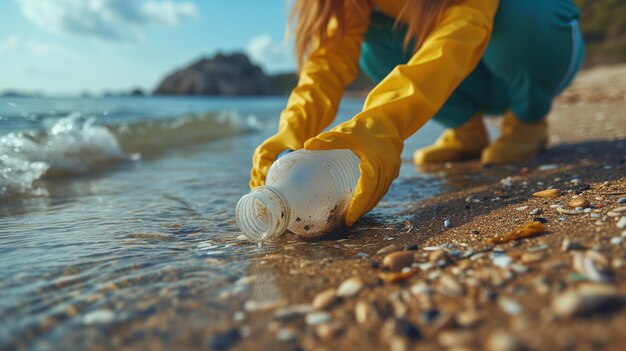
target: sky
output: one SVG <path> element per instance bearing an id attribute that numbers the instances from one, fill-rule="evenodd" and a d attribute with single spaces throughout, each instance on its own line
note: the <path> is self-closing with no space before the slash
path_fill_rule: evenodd
<path id="1" fill-rule="evenodd" d="M 268 73 L 296 70 L 292 46 L 284 41 L 284 29 L 289 10 L 287 0 L 0 0 L 0 91 L 13 90 L 43 93 L 47 95 L 89 92 L 95 94 L 111 91 L 127 91 L 136 87 L 151 92 L 165 75 L 204 56 L 212 56 L 218 53 L 244 52 Z"/>

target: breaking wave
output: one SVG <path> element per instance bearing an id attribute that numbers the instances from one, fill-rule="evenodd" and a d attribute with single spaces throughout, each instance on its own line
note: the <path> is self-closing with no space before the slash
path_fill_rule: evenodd
<path id="1" fill-rule="evenodd" d="M 95 117 L 85 118 L 79 113 L 74 113 L 57 121 L 49 130 L 42 132 L 16 132 L 0 136 L 0 199 L 19 196 L 34 196 L 45 195 L 45 190 L 36 187 L 36 180 L 47 177 L 58 177 L 69 176 L 107 168 L 114 164 L 137 161 L 143 157 L 150 157 L 168 149 L 192 144 L 208 142 L 253 131 L 256 122 L 253 116 L 244 121 L 235 113 L 230 111 L 222 111 L 217 113 L 179 116 L 172 118 L 114 125 L 97 125 Z"/>

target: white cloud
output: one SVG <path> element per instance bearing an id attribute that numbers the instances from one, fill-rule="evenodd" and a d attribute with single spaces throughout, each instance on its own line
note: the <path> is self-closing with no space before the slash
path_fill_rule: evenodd
<path id="1" fill-rule="evenodd" d="M 4 40 L 5 41 L 0 42 L 0 52 L 15 49 L 19 44 L 20 39 L 18 36 L 12 35 L 8 37 Z"/>
<path id="2" fill-rule="evenodd" d="M 73 51 L 60 44 L 51 42 L 43 42 L 38 40 L 21 38 L 21 37 L 15 35 L 11 35 L 1 42 L 0 43 L 0 52 L 24 50 L 30 54 L 49 57 L 59 57 L 65 59 L 75 59 L 79 56 Z"/>
<path id="3" fill-rule="evenodd" d="M 129 0 L 18 0 L 25 17 L 42 29 L 58 34 L 65 33 L 84 35 L 108 41 L 135 41 L 142 36 L 138 27 L 150 23 L 171 26 L 177 25 L 186 19 L 198 17 L 198 10 L 192 2 L 175 2 L 168 0 L 161 1 L 147 0 L 142 2 Z"/>
<path id="4" fill-rule="evenodd" d="M 181 3 L 176 3 L 169 1 L 158 2 L 154 1 L 147 1 L 142 3 L 140 9 L 145 18 L 155 22 L 170 26 L 178 25 L 179 23 L 188 18 L 198 18 L 198 13 L 194 4 L 189 2 Z"/>
<path id="5" fill-rule="evenodd" d="M 263 34 L 254 37 L 250 40 L 247 46 L 246 51 L 253 61 L 261 65 L 266 69 L 270 71 L 282 71 L 295 69 L 295 60 L 291 49 L 285 44 L 274 42 L 269 34 Z"/>

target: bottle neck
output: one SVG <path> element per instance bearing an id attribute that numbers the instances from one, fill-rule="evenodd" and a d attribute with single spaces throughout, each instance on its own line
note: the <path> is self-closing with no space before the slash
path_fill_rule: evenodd
<path id="1" fill-rule="evenodd" d="M 262 186 L 252 190 L 250 193 L 242 197 L 237 204 L 236 209 L 236 220 L 239 227 L 246 236 L 251 240 L 257 242 L 261 242 L 280 235 L 286 231 L 290 220 L 290 208 L 286 198 L 278 189 L 270 186 Z"/>

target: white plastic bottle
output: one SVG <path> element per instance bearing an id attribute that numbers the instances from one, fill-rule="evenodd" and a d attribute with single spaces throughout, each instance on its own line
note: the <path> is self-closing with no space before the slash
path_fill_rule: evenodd
<path id="1" fill-rule="evenodd" d="M 266 185 L 254 189 L 240 199 L 236 207 L 236 220 L 239 227 L 250 240 L 260 242 L 280 235 L 288 230 L 302 237 L 313 237 L 323 235 L 341 224 L 346 210 L 360 175 L 359 166 L 359 158 L 350 150 L 342 149 L 340 150 L 323 150 L 319 151 L 303 150 L 294 151 L 280 158 L 272 164 L 266 178 Z"/>

